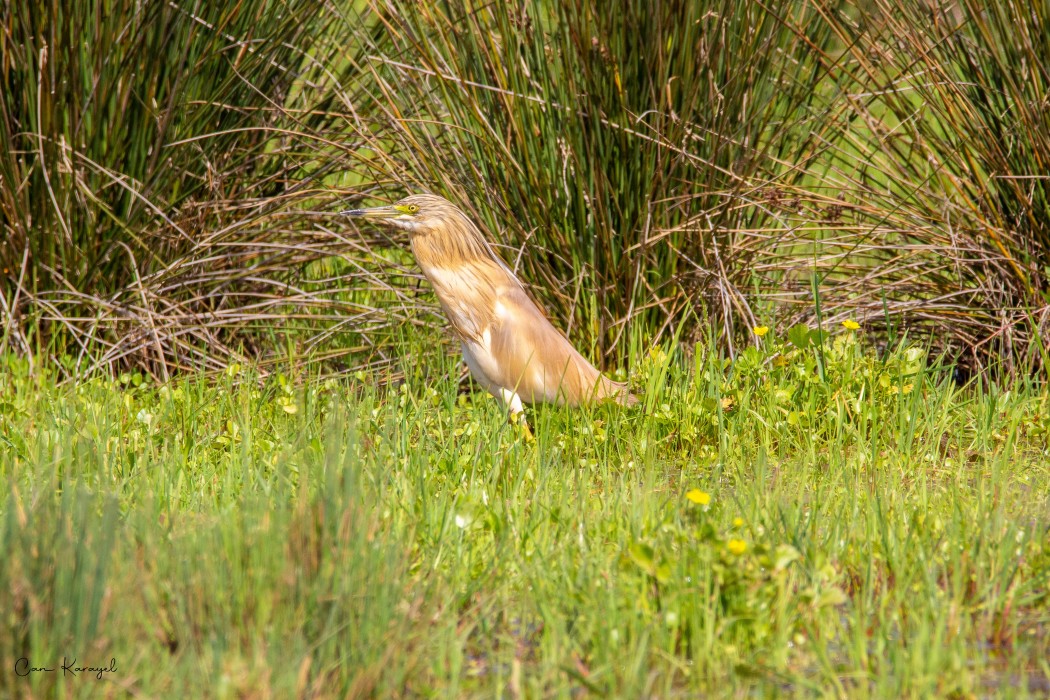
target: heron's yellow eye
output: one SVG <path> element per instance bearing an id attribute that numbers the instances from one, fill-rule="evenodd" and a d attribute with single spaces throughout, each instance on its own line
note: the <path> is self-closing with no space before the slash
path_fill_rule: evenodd
<path id="1" fill-rule="evenodd" d="M 407 210 L 408 208 L 408 212 L 413 214 L 417 212 L 418 212 L 419 208 L 417 205 L 411 204 L 413 205 L 408 205 Z"/>

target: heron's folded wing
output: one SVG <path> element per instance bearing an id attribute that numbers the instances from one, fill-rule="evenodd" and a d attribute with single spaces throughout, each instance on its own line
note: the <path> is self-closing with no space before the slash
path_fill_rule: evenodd
<path id="1" fill-rule="evenodd" d="M 602 379 L 599 371 L 578 352 L 561 332 L 556 329 L 520 287 L 515 286 L 501 289 L 497 298 L 496 321 L 492 328 L 492 351 L 499 361 L 501 372 L 500 382 L 517 392 L 527 402 L 541 401 L 577 404 L 602 395 Z"/>

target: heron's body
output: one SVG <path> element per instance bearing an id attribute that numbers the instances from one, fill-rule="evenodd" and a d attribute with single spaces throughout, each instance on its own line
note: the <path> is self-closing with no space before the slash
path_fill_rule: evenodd
<path id="1" fill-rule="evenodd" d="M 485 239 L 480 230 L 456 206 L 435 195 L 413 195 L 390 207 L 356 211 L 352 213 L 381 219 L 410 232 L 413 253 L 421 269 L 434 288 L 443 309 L 461 343 L 465 362 L 478 383 L 502 402 L 511 413 L 521 413 L 524 403 L 563 403 L 574 405 L 608 398 L 624 404 L 637 402 L 624 385 L 608 380 L 568 342 L 527 295 L 521 283 Z"/>

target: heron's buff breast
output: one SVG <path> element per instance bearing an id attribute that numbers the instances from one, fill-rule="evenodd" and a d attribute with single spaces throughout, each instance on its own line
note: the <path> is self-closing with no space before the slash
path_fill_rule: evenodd
<path id="1" fill-rule="evenodd" d="M 525 401 L 554 400 L 558 386 L 547 387 L 540 362 L 526 362 L 523 367 L 512 357 L 501 357 L 494 342 L 497 327 L 514 328 L 525 319 L 518 318 L 513 307 L 500 300 L 515 292 L 524 293 L 519 283 L 503 265 L 487 256 L 475 255 L 473 246 L 442 246 L 443 250 L 435 250 L 435 244 L 448 243 L 433 236 L 420 236 L 413 239 L 413 251 L 422 270 L 434 288 L 444 312 L 461 340 L 464 354 L 471 371 L 483 386 L 492 393 L 497 393 L 499 387 L 514 389 L 521 392 Z"/>

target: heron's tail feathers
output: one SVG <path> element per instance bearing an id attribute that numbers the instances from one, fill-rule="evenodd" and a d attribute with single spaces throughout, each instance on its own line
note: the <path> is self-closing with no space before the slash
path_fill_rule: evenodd
<path id="1" fill-rule="evenodd" d="M 615 382 L 602 375 L 596 388 L 596 397 L 600 400 L 612 400 L 619 404 L 625 406 L 633 406 L 639 403 L 638 397 L 631 393 L 626 383 Z"/>

